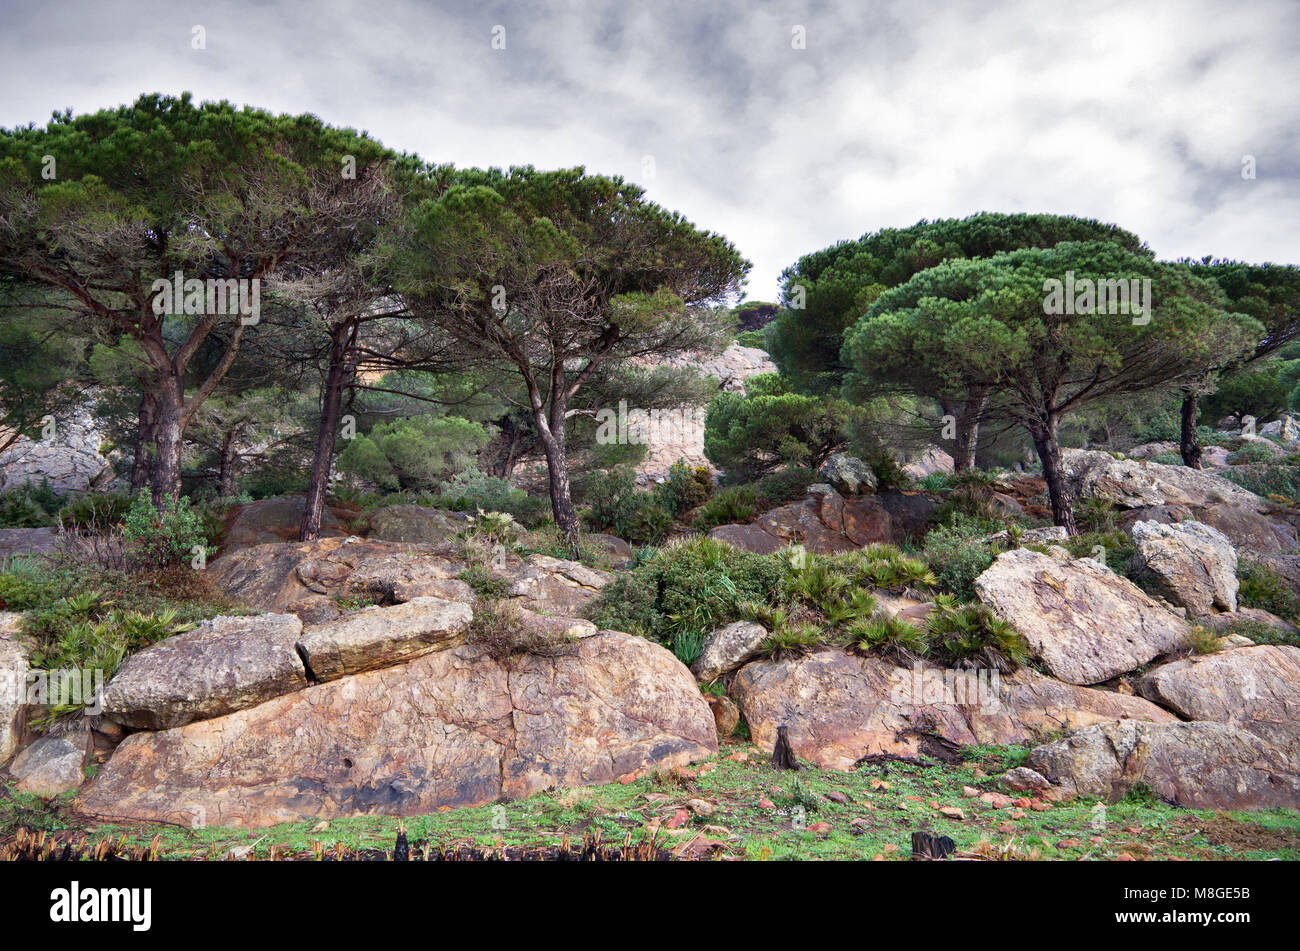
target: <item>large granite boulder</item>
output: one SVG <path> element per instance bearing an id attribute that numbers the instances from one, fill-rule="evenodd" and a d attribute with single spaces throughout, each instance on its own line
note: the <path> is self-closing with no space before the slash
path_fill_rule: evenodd
<path id="1" fill-rule="evenodd" d="M 1118 518 L 1118 525 L 1129 532 L 1138 521 L 1153 521 L 1173 526 L 1192 519 L 1223 533 L 1238 551 L 1268 554 L 1290 552 L 1300 545 L 1294 529 L 1280 518 L 1271 517 L 1272 508 L 1254 508 L 1249 506 L 1217 504 L 1193 508 L 1182 504 L 1148 506 L 1123 511 Z"/>
<path id="2" fill-rule="evenodd" d="M 54 528 L 9 528 L 0 530 L 0 561 L 18 556 L 32 556 L 53 554 L 60 549 L 61 538 Z"/>
<path id="3" fill-rule="evenodd" d="M 1131 717 L 1158 722 L 1174 721 L 1174 716 L 1141 698 L 1062 683 L 1025 668 L 1010 675 L 951 671 L 929 666 L 901 668 L 883 658 L 826 650 L 795 659 L 753 662 L 738 670 L 730 689 L 748 723 L 754 743 L 769 751 L 774 747 L 778 728 L 784 725 L 796 756 L 825 768 L 849 770 L 865 755 L 885 753 L 911 757 L 926 751 L 931 736 L 959 745 L 1018 743 L 1046 738 L 1060 729 Z"/>
<path id="4" fill-rule="evenodd" d="M 1121 508 L 1136 508 L 1155 505 L 1178 504 L 1195 507 L 1224 504 L 1259 509 L 1264 501 L 1254 494 L 1219 475 L 1178 465 L 1168 465 L 1115 457 L 1106 452 L 1072 449 L 1062 451 L 1062 464 L 1073 497 L 1108 499 Z"/>
<path id="5" fill-rule="evenodd" d="M 664 648 L 634 636 L 608 630 L 545 656 L 529 654 L 498 662 L 473 645 L 427 654 L 407 663 L 321 684 L 229 715 L 161 732 L 129 735 L 80 798 L 81 808 L 89 815 L 188 822 L 199 813 L 212 825 L 258 827 L 291 820 L 322 819 L 370 814 L 410 815 L 527 796 L 551 788 L 607 783 L 704 758 L 718 749 L 714 719 L 688 670 Z"/>
<path id="6" fill-rule="evenodd" d="M 296 648 L 303 624 L 293 615 L 265 614 L 247 617 L 222 616 L 203 622 L 198 628 L 163 640 L 131 656 L 104 688 L 102 699 L 103 712 L 110 720 L 129 727 L 157 730 L 175 727 L 244 709 L 307 686 L 306 670 Z"/>
<path id="7" fill-rule="evenodd" d="M 1256 735 L 1284 751 L 1300 770 L 1300 647 L 1256 645 L 1235 648 L 1213 654 L 1188 658 L 1160 666 L 1146 673 L 1138 682 L 1138 690 L 1142 695 L 1190 720 L 1218 722 Z"/>
<path id="8" fill-rule="evenodd" d="M 748 551 L 770 553 L 792 544 L 801 544 L 809 551 L 820 554 L 852 551 L 874 543 L 899 544 L 923 535 L 937 507 L 934 497 L 924 493 L 889 492 L 846 498 L 829 485 L 820 483 L 810 486 L 806 500 L 772 509 L 750 525 L 716 527 L 708 535 Z"/>
<path id="9" fill-rule="evenodd" d="M 372 607 L 346 614 L 333 621 L 306 627 L 297 642 L 297 650 L 313 680 L 323 681 L 403 662 L 425 653 L 446 649 L 457 644 L 474 613 L 468 604 L 431 597 L 420 597 L 407 602 L 386 607 Z"/>
<path id="10" fill-rule="evenodd" d="M 878 480 L 872 467 L 860 458 L 844 453 L 835 453 L 828 457 L 818 472 L 823 481 L 843 495 L 852 496 L 874 492 L 878 485 Z"/>
<path id="11" fill-rule="evenodd" d="M 714 631 L 709 635 L 699 656 L 691 666 L 691 670 L 700 682 L 710 682 L 740 666 L 755 656 L 764 640 L 769 636 L 767 630 L 761 625 L 753 622 L 737 621 Z"/>
<path id="12" fill-rule="evenodd" d="M 26 682 L 29 667 L 27 650 L 16 636 L 21 615 L 15 612 L 0 612 L 0 764 L 5 763 L 15 752 L 22 733 L 25 718 Z"/>
<path id="13" fill-rule="evenodd" d="M 436 544 L 454 539 L 457 533 L 465 530 L 470 520 L 467 514 L 447 511 L 425 506 L 403 504 L 387 506 L 371 513 L 369 538 L 386 541 Z"/>
<path id="14" fill-rule="evenodd" d="M 221 540 L 221 547 L 224 552 L 275 542 L 297 541 L 306 501 L 304 495 L 290 495 L 259 500 L 239 506 L 228 513 L 225 530 Z M 327 506 L 322 513 L 320 537 L 340 536 L 342 523 L 337 513 Z"/>
<path id="15" fill-rule="evenodd" d="M 1024 636 L 1034 654 L 1054 677 L 1074 684 L 1096 684 L 1132 670 L 1185 644 L 1189 630 L 1186 623 L 1129 581 L 1094 560 L 1060 558 L 1023 548 L 1002 553 L 973 583 L 978 599 Z"/>
<path id="16" fill-rule="evenodd" d="M 1249 810 L 1300 807 L 1300 784 L 1296 762 L 1258 736 L 1223 724 L 1208 722 L 1149 723 L 1132 720 L 1086 728 L 1031 751 L 1026 764 L 1054 783 L 1080 795 L 1117 799 L 1136 784 L 1143 783 L 1162 799 L 1190 808 Z"/>
<path id="17" fill-rule="evenodd" d="M 944 473 L 951 474 L 955 471 L 955 460 L 951 455 L 939 447 L 930 445 L 915 458 L 903 464 L 901 468 L 911 478 L 918 481 L 931 475 Z"/>
<path id="18" fill-rule="evenodd" d="M 1264 424 L 1259 430 L 1259 436 L 1274 438 L 1290 444 L 1300 443 L 1300 424 L 1295 417 L 1288 414 L 1277 420 Z"/>
<path id="19" fill-rule="evenodd" d="M 10 773 L 17 781 L 16 790 L 49 798 L 80 787 L 86 779 L 83 769 L 87 756 L 89 734 L 85 730 L 64 735 L 53 735 L 41 737 L 18 753 L 9 768 Z"/>
<path id="20" fill-rule="evenodd" d="M 492 576 L 506 581 L 508 598 L 519 606 L 538 613 L 570 617 L 579 616 L 590 602 L 596 598 L 613 577 L 607 572 L 591 568 L 575 561 L 560 559 L 534 553 L 521 561 L 514 556 L 504 559 L 504 564 L 492 566 Z"/>
<path id="21" fill-rule="evenodd" d="M 1222 532 L 1196 521 L 1187 521 L 1176 524 L 1164 524 L 1154 521 L 1139 521 L 1132 526 L 1131 535 L 1136 549 L 1131 570 L 1150 578 L 1162 595 L 1171 603 L 1185 607 L 1190 617 L 1200 617 L 1219 611 L 1235 612 L 1237 605 L 1237 554 L 1228 538 Z"/>

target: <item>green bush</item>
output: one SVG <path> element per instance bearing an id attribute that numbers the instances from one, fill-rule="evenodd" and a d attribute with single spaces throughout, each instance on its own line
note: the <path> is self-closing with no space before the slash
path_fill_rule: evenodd
<path id="1" fill-rule="evenodd" d="M 413 416 L 375 425 L 368 434 L 358 435 L 347 443 L 338 460 L 339 470 L 387 489 L 432 488 L 468 466 L 476 452 L 487 444 L 491 435 L 482 425 L 458 417 L 442 416 Z"/>
<path id="2" fill-rule="evenodd" d="M 1224 477 L 1261 496 L 1280 498 L 1292 504 L 1300 504 L 1300 466 L 1283 462 L 1265 465 L 1255 464 L 1230 467 L 1222 473 Z"/>
<path id="3" fill-rule="evenodd" d="M 973 600 L 975 596 L 973 585 L 974 579 L 992 564 L 994 553 L 991 546 L 983 539 L 990 533 L 988 523 L 973 516 L 954 515 L 948 523 L 932 529 L 924 538 L 921 555 L 934 573 L 939 588 L 965 601 Z"/>
<path id="4" fill-rule="evenodd" d="M 546 520 L 550 511 L 549 499 L 531 496 L 526 492 L 510 485 L 507 480 L 488 475 L 475 468 L 467 468 L 457 473 L 440 487 L 438 493 L 428 498 L 429 504 L 454 511 L 488 511 L 508 513 L 526 527 L 537 527 Z"/>
<path id="5" fill-rule="evenodd" d="M 656 486 L 655 493 L 662 508 L 677 518 L 706 502 L 714 494 L 714 485 L 712 475 L 706 467 L 692 467 L 683 460 L 678 460 L 670 468 L 664 481 Z"/>
<path id="6" fill-rule="evenodd" d="M 759 514 L 758 492 L 752 484 L 721 489 L 707 502 L 701 507 L 692 525 L 698 530 L 706 532 L 719 525 L 749 522 Z"/>
<path id="7" fill-rule="evenodd" d="M 672 515 L 663 508 L 656 494 L 637 490 L 633 473 L 626 469 L 616 469 L 609 472 L 596 472 L 587 477 L 583 484 L 583 497 L 589 507 L 584 517 L 592 531 L 611 533 L 635 545 L 656 545 L 666 537 L 672 526 Z"/>
<path id="8" fill-rule="evenodd" d="M 130 507 L 123 521 L 123 540 L 131 560 L 139 566 L 155 569 L 178 567 L 191 562 L 199 548 L 208 553 L 201 513 L 191 508 L 189 498 L 183 497 L 173 503 L 165 503 L 161 509 L 155 507 L 148 491 L 142 489 Z"/>
<path id="9" fill-rule="evenodd" d="M 106 493 L 85 493 L 73 497 L 58 511 L 58 521 L 67 528 L 75 527 L 84 531 L 106 531 L 123 522 L 133 502 L 132 496 L 125 490 Z"/>
<path id="10" fill-rule="evenodd" d="M 588 616 L 601 627 L 627 631 L 658 641 L 673 650 L 686 664 L 694 660 L 703 637 L 718 627 L 744 618 L 744 604 L 767 602 L 791 568 L 788 559 L 773 555 L 761 555 L 738 550 L 718 541 L 696 538 L 668 544 L 646 555 L 641 564 L 616 576 L 593 605 Z"/>
<path id="11" fill-rule="evenodd" d="M 45 479 L 38 485 L 27 483 L 8 491 L 0 492 L 0 527 L 17 528 L 49 527 L 56 523 L 55 515 L 64 501 L 64 497 L 53 491 Z"/>
<path id="12" fill-rule="evenodd" d="M 1026 661 L 1029 654 L 1028 643 L 1008 623 L 998 618 L 984 605 L 961 603 L 954 597 L 940 595 L 926 621 L 928 640 L 928 655 L 935 663 L 955 667 L 982 667 L 1010 671 Z"/>
<path id="13" fill-rule="evenodd" d="M 1239 588 L 1238 601 L 1240 606 L 1265 610 L 1295 625 L 1300 625 L 1300 599 L 1281 575 L 1264 565 L 1242 561 L 1238 567 Z"/>
<path id="14" fill-rule="evenodd" d="M 819 479 L 812 469 L 796 466 L 792 466 L 766 475 L 759 479 L 755 486 L 764 508 L 771 508 L 806 498 L 808 487 Z"/>
<path id="15" fill-rule="evenodd" d="M 1300 632 L 1287 630 L 1268 624 L 1250 619 L 1243 619 L 1233 623 L 1224 633 L 1243 636 L 1258 644 L 1300 647 Z"/>

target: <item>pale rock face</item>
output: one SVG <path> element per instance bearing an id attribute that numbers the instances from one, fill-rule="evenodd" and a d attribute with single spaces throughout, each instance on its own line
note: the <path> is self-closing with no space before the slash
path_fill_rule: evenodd
<path id="1" fill-rule="evenodd" d="M 829 457 L 818 472 L 822 479 L 843 495 L 854 496 L 875 491 L 878 481 L 874 471 L 868 463 L 856 457 L 843 453 L 835 453 Z"/>
<path id="2" fill-rule="evenodd" d="M 1279 439 L 1292 444 L 1300 441 L 1300 423 L 1292 415 L 1287 415 L 1280 419 L 1263 425 L 1259 430 L 1259 435 Z"/>
<path id="3" fill-rule="evenodd" d="M 1096 684 L 1129 671 L 1185 644 L 1189 625 L 1129 581 L 1090 559 L 1070 559 L 1067 552 L 1055 557 L 1023 548 L 1003 553 L 973 584 L 979 600 L 1023 635 L 1032 650 L 1054 677 L 1075 684 Z"/>
<path id="4" fill-rule="evenodd" d="M 29 668 L 27 651 L 16 636 L 21 615 L 15 612 L 0 612 L 0 764 L 6 763 L 16 750 L 21 734 L 26 705 L 26 679 Z"/>
<path id="5" fill-rule="evenodd" d="M 83 768 L 86 757 L 88 734 L 82 731 L 66 735 L 42 737 L 21 751 L 10 766 L 10 773 L 18 780 L 17 791 L 48 797 L 53 797 L 81 786 L 85 779 Z"/>
<path id="6" fill-rule="evenodd" d="M 0 456 L 0 489 L 14 489 L 26 483 L 37 485 L 46 480 L 52 489 L 61 494 L 111 488 L 116 481 L 109 459 L 99 453 L 99 448 L 106 438 L 102 428 L 92 415 L 90 403 L 86 403 L 64 420 L 56 421 L 53 439 L 36 441 L 22 437 Z"/>
<path id="7" fill-rule="evenodd" d="M 164 729 L 227 714 L 307 686 L 306 671 L 295 646 L 303 626 L 294 615 L 268 614 L 246 617 L 220 617 L 203 622 L 198 628 L 166 639 L 131 656 L 103 689 L 102 705 L 108 718 L 125 726 L 148 729 Z"/>
<path id="8" fill-rule="evenodd" d="M 918 481 L 930 475 L 941 473 L 952 474 L 955 470 L 955 461 L 951 455 L 937 446 L 929 446 L 914 460 L 903 465 L 902 470 L 913 479 Z"/>
<path id="9" fill-rule="evenodd" d="M 1117 797 L 1136 783 L 1144 783 L 1160 798 L 1191 808 L 1250 810 L 1277 808 L 1300 809 L 1300 765 L 1285 753 L 1254 734 L 1222 724 L 1203 721 L 1151 723 L 1132 720 L 1090 727 L 1031 751 L 1026 764 L 1056 784 L 1084 796 Z"/>
<path id="10" fill-rule="evenodd" d="M 1288 646 L 1252 645 L 1231 648 L 1218 653 L 1184 659 L 1155 668 L 1144 675 L 1138 683 L 1139 693 L 1190 720 L 1217 722 L 1256 735 L 1281 750 L 1300 768 L 1300 648 Z"/>
<path id="11" fill-rule="evenodd" d="M 396 664 L 430 652 L 447 649 L 456 644 L 473 618 L 473 611 L 468 604 L 431 597 L 419 597 L 405 603 L 384 607 L 372 607 L 344 615 L 335 620 L 305 628 L 297 642 L 297 650 L 314 679 L 323 681 L 336 679 L 346 675 Z"/>
<path id="12" fill-rule="evenodd" d="M 1132 568 L 1149 575 L 1170 602 L 1184 607 L 1193 618 L 1220 611 L 1234 612 L 1237 607 L 1237 554 L 1231 542 L 1222 532 L 1196 521 L 1167 524 L 1154 521 L 1139 521 L 1132 526 L 1131 535 L 1136 548 Z"/>
<path id="13" fill-rule="evenodd" d="M 1257 510 L 1263 505 L 1263 499 L 1222 477 L 1206 471 L 1129 459 L 1116 459 L 1106 452 L 1072 449 L 1063 449 L 1062 461 L 1067 481 L 1075 498 L 1108 498 L 1121 508 L 1136 508 L 1168 504 L 1198 507 L 1224 504 L 1242 506 Z"/>
<path id="14" fill-rule="evenodd" d="M 716 630 L 710 634 L 700 655 L 691 666 L 692 671 L 700 682 L 710 682 L 735 669 L 752 658 L 768 635 L 768 631 L 761 625 L 753 622 L 738 621 Z"/>
<path id="15" fill-rule="evenodd" d="M 80 805 L 86 814 L 190 822 L 197 813 L 210 825 L 257 827 L 286 821 L 376 814 L 411 815 L 528 796 L 546 789 L 611 782 L 705 758 L 718 750 L 714 717 L 686 667 L 661 646 L 627 634 L 607 630 L 547 656 L 525 655 L 498 662 L 469 644 L 424 655 L 409 662 L 321 684 L 228 715 L 160 732 L 129 735 L 83 794 Z"/>
<path id="16" fill-rule="evenodd" d="M 955 745 L 1016 743 L 1045 738 L 1060 729 L 1130 718 L 1169 723 L 1175 717 L 1141 698 L 1062 683 L 1027 669 L 995 677 L 988 671 L 964 675 L 927 665 L 906 669 L 878 657 L 853 655 L 837 650 L 824 650 L 799 658 L 777 661 L 756 661 L 741 668 L 732 681 L 731 691 L 748 723 L 754 743 L 769 751 L 774 748 L 778 728 L 784 725 L 797 757 L 828 769 L 849 770 L 864 756 L 883 752 L 912 757 L 925 751 L 930 733 Z"/>

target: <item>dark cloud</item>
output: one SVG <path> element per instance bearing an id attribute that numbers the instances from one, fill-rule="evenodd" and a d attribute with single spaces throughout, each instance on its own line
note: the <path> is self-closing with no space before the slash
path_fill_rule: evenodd
<path id="1" fill-rule="evenodd" d="M 317 3 L 68 0 L 57 5 L 9 0 L 0 9 L 0 125 L 44 122 L 55 109 L 91 110 L 130 101 L 143 91 L 180 92 L 300 113 L 367 130 L 392 147 L 459 164 L 581 165 L 641 181 L 654 199 L 731 238 L 755 263 L 750 295 L 771 298 L 779 271 L 804 252 L 877 228 L 989 209 L 1049 211 L 1103 217 L 1138 232 L 1163 256 L 1215 254 L 1257 260 L 1300 261 L 1300 137 L 1295 90 L 1300 83 L 1300 7 L 1288 2 L 1101 2 L 1068 12 L 1028 0 L 988 4 L 901 0 L 881 3 L 829 2 L 500 3 L 333 0 Z M 506 50 L 490 47 L 494 25 L 506 28 Z M 206 28 L 207 49 L 190 48 L 195 25 Z M 1242 180 L 1241 162 L 1253 154 L 1258 178 Z M 792 49 L 793 28 L 803 27 L 807 49 Z"/>

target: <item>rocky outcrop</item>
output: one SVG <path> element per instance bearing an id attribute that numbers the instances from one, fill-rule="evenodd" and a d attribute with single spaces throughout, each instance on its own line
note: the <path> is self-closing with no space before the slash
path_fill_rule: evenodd
<path id="1" fill-rule="evenodd" d="M 738 621 L 712 632 L 707 639 L 699 656 L 691 666 L 692 671 L 700 682 L 710 682 L 742 665 L 756 655 L 760 646 L 768 636 L 768 631 L 761 625 L 752 622 Z"/>
<path id="2" fill-rule="evenodd" d="M 754 743 L 769 751 L 774 747 L 778 728 L 784 725 L 796 756 L 825 768 L 848 770 L 865 755 L 886 753 L 911 757 L 930 750 L 933 736 L 954 744 L 1007 744 L 1042 739 L 1064 727 L 1088 725 L 1128 717 L 1164 722 L 1175 720 L 1171 714 L 1140 698 L 1061 683 L 1026 669 L 995 678 L 990 671 L 961 673 L 932 667 L 900 668 L 884 659 L 828 650 L 789 660 L 753 662 L 740 669 L 730 689 L 748 723 Z"/>
<path id="3" fill-rule="evenodd" d="M 297 540 L 305 507 L 305 495 L 290 495 L 264 499 L 239 506 L 228 512 L 226 526 L 221 541 L 222 553 L 268 543 L 293 541 Z M 341 536 L 342 521 L 336 511 L 327 506 L 322 513 L 320 537 Z"/>
<path id="4" fill-rule="evenodd" d="M 473 589 L 456 577 L 466 568 L 453 544 L 432 545 L 353 538 L 322 538 L 316 542 L 265 544 L 224 554 L 209 565 L 210 576 L 217 587 L 240 605 L 251 610 L 295 613 L 310 623 L 321 623 L 339 615 L 334 598 L 353 598 L 381 604 L 403 603 L 422 596 L 470 602 L 474 599 Z M 491 575 L 507 584 L 510 598 L 519 605 L 541 613 L 569 616 L 578 615 L 608 581 L 609 575 L 574 562 L 536 554 L 524 559 L 503 549 L 489 567 Z"/>
<path id="5" fill-rule="evenodd" d="M 1300 424 L 1295 417 L 1288 414 L 1279 419 L 1263 425 L 1259 430 L 1260 436 L 1278 439 L 1289 444 L 1300 443 Z"/>
<path id="6" fill-rule="evenodd" d="M 1246 506 L 1212 505 L 1193 508 L 1186 504 L 1147 506 L 1122 512 L 1118 518 L 1119 527 L 1129 530 L 1139 521 L 1152 521 L 1172 525 L 1191 520 L 1198 521 L 1224 534 L 1238 551 L 1265 554 L 1273 554 L 1292 551 L 1300 544 L 1293 528 L 1282 520 L 1270 517 L 1267 509 L 1258 509 Z"/>
<path id="7" fill-rule="evenodd" d="M 17 781 L 16 790 L 49 798 L 80 787 L 86 779 L 83 769 L 87 754 L 88 734 L 83 731 L 65 735 L 43 736 L 21 751 L 10 766 L 9 772 Z"/>
<path id="8" fill-rule="evenodd" d="M 16 750 L 22 731 L 26 707 L 26 681 L 29 668 L 28 654 L 24 646 L 16 638 L 21 615 L 14 612 L 0 612 L 0 764 L 6 763 Z"/>
<path id="9" fill-rule="evenodd" d="M 1108 499 L 1123 509 L 1166 504 L 1184 505 L 1195 508 L 1213 505 L 1231 505 L 1257 509 L 1264 503 L 1259 497 L 1223 477 L 1201 470 L 1114 457 L 1107 452 L 1067 449 L 1062 452 L 1063 467 L 1073 497 Z"/>
<path id="10" fill-rule="evenodd" d="M 385 541 L 436 544 L 453 540 L 458 532 L 464 531 L 469 523 L 469 516 L 463 513 L 450 512 L 425 506 L 413 505 L 391 505 L 378 510 L 371 515 L 369 538 Z"/>
<path id="11" fill-rule="evenodd" d="M 1256 735 L 1284 752 L 1300 772 L 1300 647 L 1259 645 L 1234 648 L 1218 653 L 1181 660 L 1155 668 L 1141 678 L 1137 686 L 1142 695 L 1190 720 L 1217 722 Z"/>
<path id="12" fill-rule="evenodd" d="M 203 622 L 198 628 L 157 643 L 131 656 L 103 690 L 102 707 L 108 718 L 125 726 L 155 730 L 175 727 L 241 710 L 307 686 L 306 672 L 296 646 L 303 624 L 293 615 L 266 614 L 252 617 L 220 617 Z"/>
<path id="13" fill-rule="evenodd" d="M 714 719 L 688 670 L 665 649 L 633 635 L 606 631 L 546 656 L 524 655 L 497 662 L 472 644 L 425 655 L 407 663 L 322 684 L 232 714 L 170 730 L 129 735 L 80 798 L 82 810 L 90 815 L 187 822 L 201 814 L 208 824 L 256 827 L 285 821 L 375 814 L 410 815 L 527 796 L 546 789 L 608 782 L 702 759 L 718 749 Z"/>
<path id="14" fill-rule="evenodd" d="M 907 462 L 900 468 L 911 478 L 918 481 L 931 475 L 943 473 L 950 474 L 955 471 L 955 461 L 950 454 L 936 446 L 928 446 L 922 453 L 913 460 Z"/>
<path id="15" fill-rule="evenodd" d="M 937 506 L 933 497 L 924 493 L 889 492 L 846 498 L 828 484 L 813 484 L 806 500 L 770 510 L 749 526 L 720 526 L 710 531 L 709 536 L 749 551 L 770 553 L 792 544 L 801 544 L 810 551 L 819 554 L 852 551 L 873 543 L 901 543 L 923 534 Z"/>
<path id="16" fill-rule="evenodd" d="M 30 556 L 52 554 L 60 549 L 60 537 L 54 528 L 14 528 L 0 530 L 0 561 L 17 556 Z"/>
<path id="17" fill-rule="evenodd" d="M 1296 765 L 1284 753 L 1253 734 L 1226 725 L 1202 721 L 1170 723 L 1122 722 L 1090 727 L 1031 751 L 1026 764 L 1056 784 L 1077 794 L 1117 799 L 1136 784 L 1144 784 L 1162 799 L 1185 807 L 1242 810 L 1300 807 L 1300 782 Z"/>
<path id="18" fill-rule="evenodd" d="M 824 483 L 828 484 L 842 495 L 853 496 L 874 492 L 879 484 L 873 468 L 863 460 L 845 453 L 836 453 L 829 456 L 818 472 Z"/>
<path id="19" fill-rule="evenodd" d="M 474 616 L 468 604 L 431 597 L 419 597 L 408 602 L 386 607 L 373 607 L 346 614 L 335 620 L 304 629 L 295 647 L 314 680 L 325 681 L 364 671 L 393 665 L 433 651 L 446 649 L 456 644 Z"/>
<path id="20" fill-rule="evenodd" d="M 1132 583 L 1091 559 L 1068 560 L 1023 548 L 1000 554 L 992 565 L 974 581 L 977 598 L 1024 636 L 1034 654 L 1054 677 L 1074 684 L 1095 684 L 1132 670 L 1185 644 L 1189 626 Z"/>
<path id="21" fill-rule="evenodd" d="M 1173 604 L 1185 607 L 1191 617 L 1200 617 L 1219 611 L 1235 612 L 1237 605 L 1237 555 L 1231 543 L 1223 533 L 1196 521 L 1187 521 L 1176 524 L 1164 524 L 1154 521 L 1138 521 L 1131 530 L 1135 551 L 1131 570 L 1150 578 L 1162 595 Z"/>
<path id="22" fill-rule="evenodd" d="M 53 438 L 35 441 L 22 437 L 0 455 L 0 490 L 13 490 L 25 484 L 40 485 L 44 483 L 57 493 L 64 495 L 92 490 L 104 490 L 112 487 L 116 481 L 110 460 L 99 451 L 106 438 L 88 403 L 56 423 Z"/>

